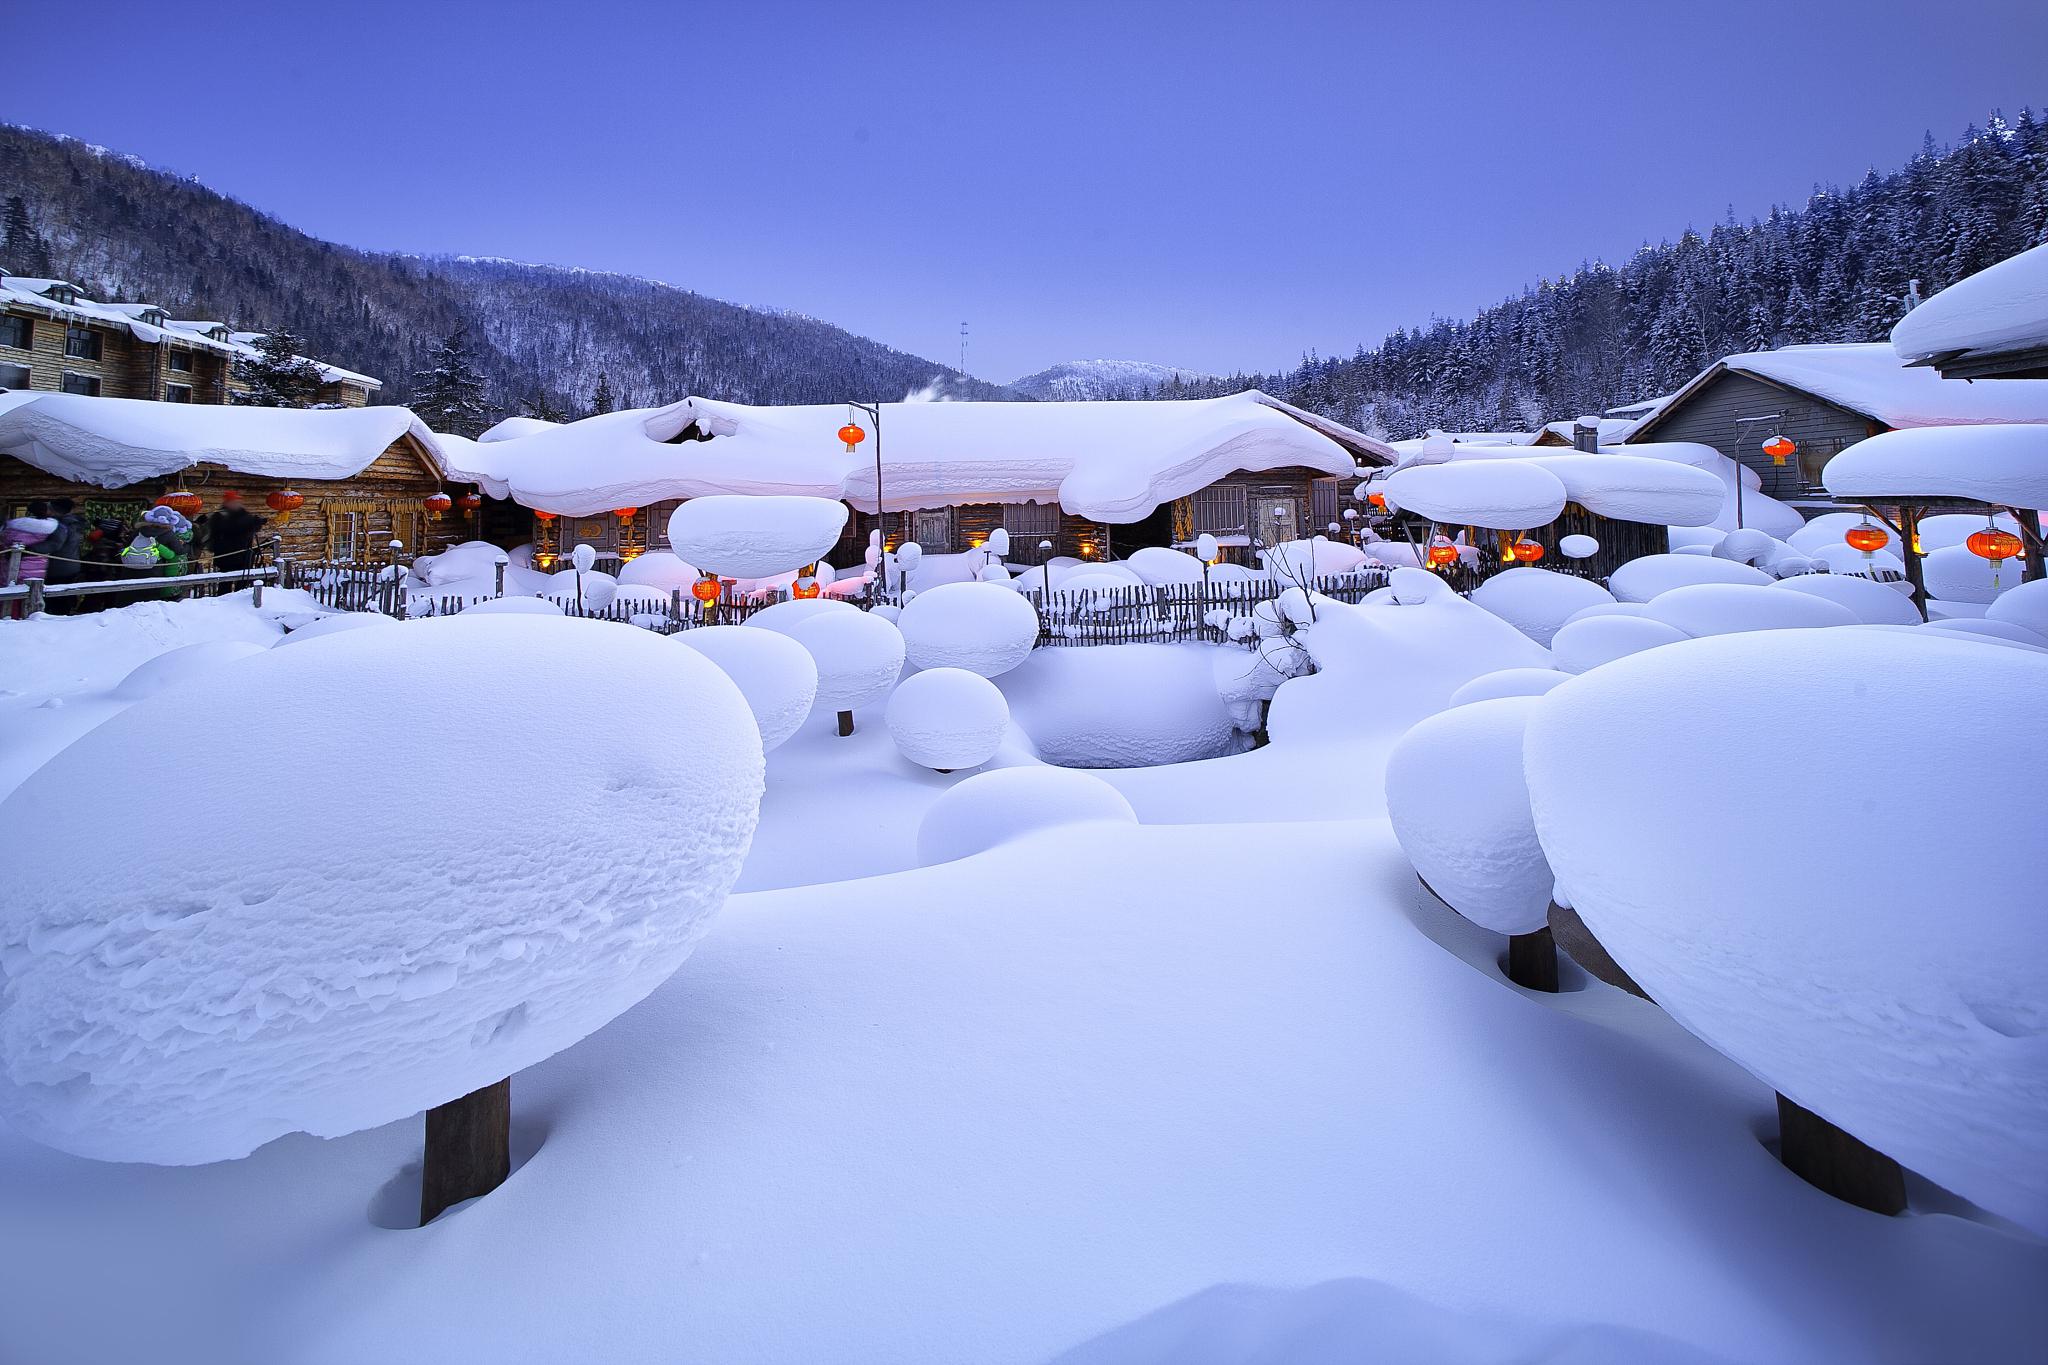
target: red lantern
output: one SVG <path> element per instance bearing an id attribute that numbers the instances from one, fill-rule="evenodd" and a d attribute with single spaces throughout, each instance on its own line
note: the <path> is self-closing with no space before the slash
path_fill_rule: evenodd
<path id="1" fill-rule="evenodd" d="M 638 507 L 626 507 L 614 509 L 614 515 L 625 525 L 630 526 L 638 512 Z"/>
<path id="2" fill-rule="evenodd" d="M 858 444 L 865 439 L 866 435 L 864 429 L 850 421 L 839 429 L 837 435 L 845 443 L 846 453 L 854 453 Z"/>
<path id="3" fill-rule="evenodd" d="M 551 523 L 557 519 L 557 514 L 549 511 L 535 510 L 534 515 L 535 519 L 544 524 Z"/>
<path id="4" fill-rule="evenodd" d="M 1969 535 L 1965 543 L 1971 554 L 1996 563 L 2023 553 L 2023 545 L 2019 537 L 2010 532 L 1992 526 Z"/>
<path id="5" fill-rule="evenodd" d="M 156 500 L 156 505 L 169 508 L 188 518 L 197 514 L 204 505 L 199 494 L 181 488 L 166 493 Z"/>
<path id="6" fill-rule="evenodd" d="M 1882 529 L 1866 522 L 1851 528 L 1844 533 L 1844 540 L 1849 546 L 1866 554 L 1870 554 L 1884 547 L 1888 540 L 1888 534 Z"/>
<path id="7" fill-rule="evenodd" d="M 1384 494 L 1379 492 L 1370 492 L 1367 498 L 1368 504 L 1383 511 L 1386 507 L 1386 500 Z"/>
<path id="8" fill-rule="evenodd" d="M 1427 561 L 1433 567 L 1443 567 L 1456 562 L 1459 558 L 1458 548 L 1448 540 L 1440 538 L 1430 544 L 1427 553 Z"/>
<path id="9" fill-rule="evenodd" d="M 707 573 L 694 583 L 691 590 L 694 598 L 699 602 L 707 605 L 717 600 L 721 591 L 721 584 L 716 576 Z"/>
<path id="10" fill-rule="evenodd" d="M 444 492 L 438 491 L 422 499 L 422 505 L 434 520 L 439 520 L 441 516 L 453 506 L 453 499 Z"/>
<path id="11" fill-rule="evenodd" d="M 1776 435 L 1764 441 L 1761 448 L 1773 461 L 1776 466 L 1784 466 L 1797 449 L 1796 443 L 1783 435 Z"/>
<path id="12" fill-rule="evenodd" d="M 1517 541 L 1511 548 L 1512 557 L 1519 563 L 1532 564 L 1541 560 L 1545 554 L 1545 547 L 1538 542 L 1525 538 Z"/>
<path id="13" fill-rule="evenodd" d="M 483 496 L 474 490 L 461 496 L 456 502 L 465 513 L 474 513 L 482 508 L 484 501 Z"/>
<path id="14" fill-rule="evenodd" d="M 792 585 L 791 594 L 794 599 L 811 599 L 819 597 L 821 593 L 821 588 L 814 578 L 806 577 L 797 579 Z"/>
<path id="15" fill-rule="evenodd" d="M 270 493 L 266 499 L 266 503 L 277 515 L 278 526 L 283 526 L 289 523 L 292 513 L 304 504 L 304 497 L 288 487 Z"/>

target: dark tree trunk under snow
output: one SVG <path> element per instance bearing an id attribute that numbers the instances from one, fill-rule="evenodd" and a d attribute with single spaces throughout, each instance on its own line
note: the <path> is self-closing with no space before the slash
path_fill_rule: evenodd
<path id="1" fill-rule="evenodd" d="M 1553 933 L 1547 925 L 1533 932 L 1509 936 L 1507 974 L 1510 981 L 1527 989 L 1556 993 L 1559 987 L 1558 963 Z"/>
<path id="2" fill-rule="evenodd" d="M 1780 1158 L 1784 1165 L 1811 1185 L 1846 1202 L 1881 1214 L 1896 1215 L 1907 1207 L 1903 1171 L 1895 1160 L 1872 1148 L 1844 1130 L 1779 1093 L 1776 1098 L 1780 1127 Z"/>
<path id="3" fill-rule="evenodd" d="M 510 1171 L 510 1078 L 504 1079 L 426 1112 L 420 1222 L 423 1226 L 451 1206 L 491 1192 L 505 1181 Z"/>

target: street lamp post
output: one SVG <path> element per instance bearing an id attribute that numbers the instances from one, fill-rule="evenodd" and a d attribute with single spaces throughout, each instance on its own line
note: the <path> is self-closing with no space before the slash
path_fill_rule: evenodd
<path id="1" fill-rule="evenodd" d="M 874 440 L 875 497 L 877 529 L 881 536 L 881 555 L 876 563 L 881 591 L 886 591 L 886 568 L 887 560 L 885 512 L 883 502 L 883 479 L 881 433 L 881 403 L 870 404 L 849 400 L 847 406 L 868 416 L 872 425 Z M 855 435 L 846 445 L 849 453 L 855 449 L 859 438 Z M 847 427 L 841 427 L 842 438 L 847 435 Z"/>

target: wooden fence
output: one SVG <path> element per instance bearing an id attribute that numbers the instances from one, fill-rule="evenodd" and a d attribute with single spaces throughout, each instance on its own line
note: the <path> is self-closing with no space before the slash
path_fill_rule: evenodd
<path id="1" fill-rule="evenodd" d="M 1300 583 L 1261 577 L 1163 585 L 1131 585 L 1123 588 L 1024 593 L 1040 614 L 1040 647 L 1199 641 L 1233 643 L 1220 625 L 1211 623 L 1213 613 L 1242 618 Z M 1315 579 L 1305 585 L 1312 593 L 1353 604 L 1387 583 L 1392 570 L 1367 568 L 1356 573 Z"/>

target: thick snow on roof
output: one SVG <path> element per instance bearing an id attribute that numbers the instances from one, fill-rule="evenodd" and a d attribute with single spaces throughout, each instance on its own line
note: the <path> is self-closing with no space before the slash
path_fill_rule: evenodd
<path id="1" fill-rule="evenodd" d="M 477 440 L 486 443 L 493 443 L 554 430 L 560 427 L 561 423 L 525 416 L 511 416 L 503 419 L 481 433 Z"/>
<path id="2" fill-rule="evenodd" d="M 2048 346 L 2048 245 L 2039 245 L 1955 283 L 1906 315 L 1892 330 L 1891 345 L 1900 360 L 1921 361 L 1966 351 L 1989 352 Z"/>
<path id="3" fill-rule="evenodd" d="M 1943 378 L 1930 368 L 1905 366 L 1891 346 L 1881 343 L 1791 346 L 1769 351 L 1728 356 L 1722 363 L 1728 369 L 1806 392 L 1895 428 L 1988 423 L 2048 422 L 2048 380 L 2011 380 L 1990 384 Z"/>
<path id="4" fill-rule="evenodd" d="M 902 403 L 882 405 L 882 492 L 888 511 L 983 502 L 1057 502 L 1070 514 L 1118 524 L 1135 520 L 1232 472 L 1304 466 L 1329 475 L 1349 475 L 1360 457 L 1393 460 L 1391 447 L 1251 392 L 1197 401 L 1030 403 Z M 450 458 L 478 466 L 458 473 L 501 497 L 565 515 L 588 515 L 621 506 L 717 494 L 790 494 L 843 499 L 864 510 L 874 510 L 876 442 L 870 417 L 852 415 L 870 437 L 850 454 L 835 434 L 850 418 L 845 405 L 757 407 L 691 397 L 666 407 L 609 413 L 537 433 L 450 452 Z"/>
<path id="5" fill-rule="evenodd" d="M 342 479 L 359 473 L 402 436 L 411 433 L 433 454 L 438 454 L 437 438 L 407 409 L 396 407 L 337 409 L 288 409 L 186 404 L 42 393 L 9 395 L 15 400 L 0 406 L 0 451 L 57 477 L 113 489 L 207 462 L 244 474 L 297 479 Z"/>
<path id="6" fill-rule="evenodd" d="M 2048 424 L 2031 425 L 1961 426 L 1892 431 L 1855 444 L 1830 460 L 1822 473 L 1824 484 L 1835 496 L 1857 498 L 1945 496 L 1975 499 L 1993 504 L 2033 509 L 2048 507 Z M 1978 389 L 2022 386 L 2031 381 L 1996 381 L 1977 383 Z"/>

